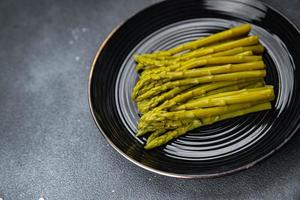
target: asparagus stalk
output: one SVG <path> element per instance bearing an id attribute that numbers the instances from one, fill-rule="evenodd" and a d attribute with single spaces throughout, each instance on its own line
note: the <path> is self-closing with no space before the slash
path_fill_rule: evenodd
<path id="1" fill-rule="evenodd" d="M 164 81 L 153 81 L 150 86 L 148 86 L 150 82 L 151 81 L 143 81 L 141 78 L 136 84 L 133 89 L 132 94 L 131 93 L 132 100 L 136 100 L 138 96 L 139 96 L 143 95 L 149 91 L 155 89 L 153 88 L 157 88 L 161 85 L 164 85 L 165 84 Z M 145 91 L 145 93 L 143 93 L 140 91 Z M 155 86 L 156 87 L 153 87 L 151 86 Z M 147 89 L 144 89 L 145 88 Z"/>
<path id="2" fill-rule="evenodd" d="M 239 47 L 254 45 L 259 43 L 258 38 L 257 36 L 248 36 L 248 37 L 240 39 L 233 41 L 228 42 L 214 46 L 196 50 L 196 51 L 184 54 L 178 55 L 176 60 L 179 61 L 183 61 L 191 59 L 197 57 L 204 56 L 210 54 L 216 53 L 232 49 Z"/>
<path id="3" fill-rule="evenodd" d="M 193 120 L 190 124 L 186 126 L 180 127 L 172 131 L 170 131 L 160 136 L 153 139 L 147 143 L 144 147 L 145 149 L 149 150 L 167 143 L 167 142 L 184 134 L 189 131 L 197 128 L 201 126 L 202 124 L 203 123 L 199 120 Z"/>
<path id="4" fill-rule="evenodd" d="M 212 117 L 212 116 L 224 114 L 235 111 L 250 107 L 259 103 L 256 102 L 252 103 L 248 102 L 249 103 L 231 104 L 233 105 L 220 106 L 216 107 L 202 108 L 191 110 L 183 110 L 170 112 L 158 111 L 155 112 L 145 118 L 144 121 L 149 123 L 157 121 L 170 120 L 179 120 L 188 119 L 199 118 Z"/>
<path id="5" fill-rule="evenodd" d="M 235 40 L 233 39 L 229 40 L 226 40 L 215 44 L 209 45 L 207 45 L 203 47 L 198 48 L 194 50 L 191 50 L 187 52 L 183 52 L 179 54 L 170 56 L 157 56 L 154 54 L 140 54 L 138 55 L 139 54 L 134 55 L 134 59 L 137 60 L 141 57 L 150 59 L 159 60 L 173 60 L 179 57 L 184 54 L 194 52 L 199 50 L 199 49 L 214 47 L 214 46 L 226 43 L 230 41 L 231 41 Z"/>
<path id="6" fill-rule="evenodd" d="M 216 53 L 210 54 L 205 56 L 201 56 L 202 58 L 205 57 L 209 56 L 213 57 L 222 56 L 226 56 L 235 55 L 242 52 L 248 51 L 252 51 L 254 55 L 255 54 L 260 54 L 264 52 L 264 48 L 263 46 L 259 44 L 250 46 L 250 44 L 255 43 L 256 43 L 255 39 L 248 39 L 246 40 L 240 40 L 240 42 L 244 42 L 248 41 L 249 42 L 248 46 L 247 43 L 245 43 L 239 44 L 243 46 L 233 48 L 233 49 L 226 50 Z M 163 57 L 151 57 L 145 56 L 151 59 L 166 60 L 172 60 L 180 58 L 180 56 L 185 55 L 183 54 L 180 55 Z M 199 51 L 199 49 L 197 49 L 188 53 L 194 53 L 195 51 Z M 138 58 L 140 56 L 136 56 L 138 60 Z M 139 55 L 142 57 L 143 57 L 143 55 Z M 208 46 L 211 47 L 215 47 L 213 46 Z M 204 47 L 207 48 L 209 47 Z"/>
<path id="7" fill-rule="evenodd" d="M 225 56 L 235 55 L 246 51 L 252 51 L 254 55 L 255 54 L 260 54 L 264 52 L 264 47 L 262 45 L 258 44 L 259 45 L 248 46 L 238 47 L 224 51 L 218 53 L 212 54 L 214 57 Z"/>
<path id="8" fill-rule="evenodd" d="M 153 68 L 155 68 L 165 66 L 173 65 L 180 61 L 186 61 L 192 59 L 193 59 L 211 54 L 215 54 L 219 52 L 220 52 L 221 56 L 223 51 L 224 51 L 251 45 L 254 45 L 259 43 L 258 38 L 257 36 L 251 36 L 237 40 L 228 42 L 221 44 L 215 46 L 197 49 L 197 50 L 183 54 L 175 56 L 173 57 L 176 59 L 166 60 L 158 60 L 147 57 L 140 56 L 136 56 L 135 59 L 138 63 L 142 63 L 144 65 L 142 66 L 138 66 L 137 70 L 139 70 L 146 66 Z"/>
<path id="9" fill-rule="evenodd" d="M 205 96 L 208 96 L 225 92 L 234 91 L 239 90 L 244 88 L 248 89 L 260 87 L 264 86 L 264 82 L 262 80 L 258 79 L 256 80 L 254 80 L 238 84 L 221 88 L 219 89 L 208 92 Z"/>
<path id="10" fill-rule="evenodd" d="M 269 91 L 269 90 L 273 92 L 273 86 L 269 85 L 261 87 L 259 87 L 249 88 L 249 87 L 233 91 L 229 91 L 220 93 L 215 93 L 215 94 L 203 97 L 201 99 L 207 100 L 208 99 L 214 98 L 223 97 L 229 96 L 242 94 L 251 92 L 264 91 Z M 197 102 L 200 98 L 197 100 L 196 98 L 194 102 Z M 255 85 L 253 84 L 252 84 L 253 86 Z"/>
<path id="11" fill-rule="evenodd" d="M 144 114 L 148 112 L 162 102 L 169 99 L 173 98 L 178 94 L 193 86 L 183 86 L 181 87 L 176 87 L 171 90 L 160 95 L 150 99 L 150 100 L 145 101 L 137 102 L 139 112 L 143 114 Z M 238 90 L 245 87 L 249 89 L 251 88 L 255 88 L 264 86 L 264 85 L 263 81 L 254 80 L 250 81 L 242 82 L 232 82 L 234 83 L 228 82 L 228 84 L 234 84 L 236 85 L 232 85 L 218 89 L 210 91 L 202 95 L 208 96 L 219 93 Z M 199 91 L 199 88 L 196 88 L 196 91 L 194 88 L 194 92 L 188 91 L 187 90 L 188 95 L 190 93 L 194 93 L 194 97 L 197 97 L 197 90 Z M 224 84 L 222 83 L 218 85 L 224 86 Z M 191 102 L 195 101 L 196 100 L 192 100 Z M 203 96 L 199 97 L 202 98 Z M 205 90 L 200 90 L 203 91 Z"/>
<path id="12" fill-rule="evenodd" d="M 183 62 L 177 62 L 176 64 L 166 67 L 162 67 L 154 69 L 151 70 L 151 74 L 155 75 L 161 72 L 166 71 L 168 72 L 178 70 L 176 71 L 181 71 L 194 68 L 199 67 L 206 65 L 211 65 L 230 64 L 243 63 L 248 62 L 259 61 L 263 60 L 261 56 L 244 56 L 237 55 L 233 56 L 229 56 L 211 57 L 193 59 Z M 149 75 L 149 73 L 143 73 L 140 78 L 141 79 L 147 75 Z"/>
<path id="13" fill-rule="evenodd" d="M 159 130 L 166 131 L 170 129 L 175 129 L 179 127 L 184 126 L 190 123 L 192 121 L 189 119 L 185 120 L 168 120 L 161 122 L 154 122 L 149 124 L 145 123 L 139 123 L 137 136 L 141 136 L 149 132 L 151 132 Z"/>
<path id="14" fill-rule="evenodd" d="M 249 82 L 249 80 L 245 79 L 246 80 L 233 81 L 219 82 L 211 83 L 203 85 L 197 86 L 193 88 L 166 101 L 162 104 L 154 109 L 157 110 L 165 110 L 183 102 L 184 102 L 194 97 L 201 96 L 205 94 L 215 90 L 219 88 L 222 88 L 228 86 L 242 84 L 246 82 Z M 146 116 L 142 116 L 141 121 L 144 117 Z"/>
<path id="15" fill-rule="evenodd" d="M 263 61 L 252 61 L 254 62 L 250 62 L 238 64 L 229 64 L 218 66 L 200 68 L 189 70 L 180 71 L 168 72 L 162 72 L 158 74 L 152 75 L 145 77 L 143 77 L 149 81 L 154 80 L 164 79 L 173 80 L 187 78 L 199 77 L 204 76 L 218 74 L 233 72 L 246 71 L 264 69 L 265 65 Z"/>
<path id="16" fill-rule="evenodd" d="M 154 52 L 154 54 L 144 54 L 134 55 L 134 59 L 136 59 L 138 57 L 143 57 L 152 59 L 161 60 L 172 60 L 179 57 L 181 55 L 187 53 L 187 52 L 183 52 L 181 53 L 176 55 L 168 56 L 156 56 Z M 234 39 L 225 40 L 214 44 L 208 45 L 202 46 L 204 47 L 197 48 L 198 49 L 188 51 L 188 54 L 189 53 L 199 50 L 201 48 L 201 49 L 210 47 L 214 47 L 214 46 L 226 43 L 237 39 L 232 38 Z"/>
<path id="17" fill-rule="evenodd" d="M 238 27 L 194 41 L 186 43 L 165 51 L 161 51 L 150 54 L 136 55 L 135 58 L 138 63 L 136 69 L 138 70 L 143 69 L 141 76 L 132 93 L 132 98 L 137 100 L 138 108 L 142 115 L 139 124 L 138 136 L 152 132 L 147 141 L 145 148 L 153 148 L 200 126 L 213 123 L 220 120 L 241 115 L 258 110 L 269 109 L 271 103 L 262 103 L 274 99 L 273 87 L 264 86 L 264 82 L 260 80 L 266 75 L 265 65 L 262 60 L 262 56 L 253 56 L 253 54 L 259 54 L 264 51 L 264 47 L 260 45 L 257 36 L 249 36 L 245 38 L 231 40 L 234 38 L 246 35 L 250 30 L 250 25 L 243 25 Z M 198 68 L 206 65 L 208 67 Z M 264 105 L 259 107 L 257 104 Z"/>
<path id="18" fill-rule="evenodd" d="M 194 98 L 188 101 L 187 102 L 187 103 L 191 103 L 197 101 L 198 99 L 210 96 L 217 94 L 226 92 L 235 91 L 245 88 L 246 89 L 256 88 L 264 86 L 264 82 L 258 79 L 259 80 L 252 80 L 244 82 L 236 83 L 238 84 L 231 85 L 217 89 L 210 91 L 204 94 L 199 97 L 200 96 L 194 96 Z"/>
<path id="19" fill-rule="evenodd" d="M 151 134 L 147 139 L 147 140 L 146 144 L 150 143 L 152 140 L 160 136 L 166 132 L 165 130 L 157 130 L 152 133 Z"/>
<path id="20" fill-rule="evenodd" d="M 214 57 L 227 56 L 238 55 L 242 55 L 246 56 L 246 55 L 250 56 L 252 54 L 245 54 L 243 52 L 251 51 L 255 54 L 258 54 L 263 53 L 264 49 L 265 48 L 261 45 L 256 45 L 252 46 L 239 47 L 232 49 L 209 55 L 201 57 L 202 58 Z M 142 73 L 142 75 L 150 74 L 160 72 L 159 70 L 155 69 L 145 69 Z M 140 65 L 140 64 L 141 63 L 137 64 Z M 241 53 L 242 53 L 244 54 L 240 54 Z M 143 68 L 138 68 L 141 69 Z"/>
<path id="21" fill-rule="evenodd" d="M 163 81 L 157 81 L 153 82 L 149 82 L 149 84 L 142 88 L 138 93 L 138 95 L 139 95 L 143 94 L 151 89 L 160 85 L 163 84 Z"/>
<path id="22" fill-rule="evenodd" d="M 257 61 L 261 61 L 263 57 L 259 56 L 223 56 L 221 57 L 214 57 L 210 58 L 198 59 L 192 60 L 185 62 L 182 63 L 181 67 L 178 68 L 173 66 L 169 66 L 172 71 L 173 69 L 178 71 L 190 69 L 197 67 L 200 67 L 205 65 L 209 65 L 228 64 L 241 63 Z"/>
<path id="23" fill-rule="evenodd" d="M 239 26 L 214 34 L 207 37 L 201 38 L 200 39 L 177 46 L 166 51 L 161 51 L 153 53 L 152 52 L 152 56 L 156 57 L 157 56 L 170 56 L 179 53 L 183 51 L 196 49 L 200 47 L 215 43 L 233 38 L 238 37 L 245 35 L 247 35 L 251 29 L 251 26 L 248 24 L 244 24 Z"/>
<path id="24" fill-rule="evenodd" d="M 245 79 L 246 80 L 233 81 L 219 82 L 211 83 L 203 85 L 197 86 L 183 93 L 178 95 L 173 98 L 166 101 L 164 103 L 150 111 L 146 113 L 141 117 L 140 122 L 141 123 L 143 122 L 146 117 L 157 111 L 159 111 L 166 110 L 172 107 L 188 100 L 194 97 L 203 95 L 211 91 L 213 91 L 219 88 L 223 88 L 224 87 L 233 85 L 242 84 L 246 82 L 249 82 L 249 80 Z"/>
<path id="25" fill-rule="evenodd" d="M 223 74 L 212 75 L 194 78 L 190 78 L 179 80 L 168 82 L 160 86 L 152 88 L 152 89 L 138 97 L 136 101 L 141 101 L 145 99 L 150 98 L 162 92 L 175 87 L 187 85 L 196 85 L 202 83 L 216 82 L 223 81 L 235 81 L 243 79 L 254 78 L 260 78 L 265 77 L 266 73 L 266 70 L 254 70 L 252 71 L 235 72 L 231 73 Z"/>
<path id="26" fill-rule="evenodd" d="M 147 101 L 143 103 L 138 102 L 138 109 L 140 113 L 144 114 L 148 112 L 150 110 L 155 107 L 162 102 L 168 99 L 174 98 L 173 97 L 181 92 L 186 90 L 191 87 L 193 86 L 191 85 L 186 86 L 176 87 L 171 90 L 168 91 L 158 96 L 156 96 Z"/>
<path id="27" fill-rule="evenodd" d="M 272 100 L 274 97 L 273 87 L 261 87 L 261 88 L 247 89 L 231 92 L 216 94 L 219 96 L 209 96 L 205 98 L 201 98 L 196 101 L 187 103 L 179 106 L 178 107 L 174 109 L 174 111 L 183 110 L 189 110 L 208 107 L 219 106 L 224 106 L 233 104 L 237 104 L 251 102 L 261 101 L 268 100 Z"/>
<path id="28" fill-rule="evenodd" d="M 154 148 L 165 144 L 171 140 L 183 135 L 187 132 L 196 128 L 201 127 L 199 126 L 209 125 L 216 122 L 236 117 L 244 115 L 250 113 L 266 110 L 271 109 L 271 105 L 269 102 L 265 103 L 260 104 L 247 108 L 229 113 L 207 118 L 203 118 L 200 122 L 200 120 L 195 120 L 190 124 L 186 126 L 178 128 L 172 131 L 170 131 L 158 137 L 152 136 L 151 140 L 146 144 L 144 148 L 147 149 L 152 149 Z"/>
<path id="29" fill-rule="evenodd" d="M 243 51 L 242 52 L 243 47 L 239 47 L 241 48 L 237 48 L 230 50 L 224 51 L 222 52 L 209 55 L 205 56 L 202 56 L 201 59 L 206 58 L 216 57 L 225 56 L 239 55 L 244 56 L 253 56 L 253 52 L 251 50 Z M 153 70 L 154 69 L 144 69 L 144 70 L 141 75 L 152 74 Z M 138 70 L 142 69 L 145 65 L 138 63 L 138 66 L 135 68 Z M 175 62 L 174 62 L 175 64 L 177 63 Z"/>
<path id="30" fill-rule="evenodd" d="M 251 91 L 259 91 L 263 89 L 272 88 L 273 90 L 273 86 L 267 86 L 263 87 L 264 85 L 264 83 L 262 81 L 256 82 L 258 80 L 254 80 L 252 81 L 246 82 L 235 85 L 225 87 L 215 90 L 209 92 L 199 97 L 194 98 L 186 103 L 192 103 L 196 102 L 201 99 L 207 99 L 211 98 L 228 96 L 233 95 L 240 94 L 244 92 Z"/>
<path id="31" fill-rule="evenodd" d="M 176 71 L 186 71 L 187 69 L 196 68 L 194 67 L 210 64 L 216 65 L 221 64 L 242 63 L 258 61 L 262 60 L 262 56 L 226 56 L 224 57 L 216 57 L 204 59 L 196 60 L 191 62 L 187 62 L 179 69 Z M 162 79 L 162 77 L 167 76 L 168 76 L 168 71 L 175 71 L 170 69 L 172 68 L 170 67 L 167 72 L 164 68 L 160 73 L 158 73 L 142 75 L 133 90 L 133 94 L 137 94 L 138 92 L 143 86 L 148 84 L 149 82 Z M 177 73 L 181 73 L 183 72 L 179 72 Z M 207 68 L 204 69 L 207 70 Z"/>
<path id="32" fill-rule="evenodd" d="M 138 66 L 143 68 L 137 68 L 137 70 L 144 68 L 154 68 L 172 65 L 174 65 L 180 61 L 186 61 L 188 60 L 200 58 L 207 55 L 212 54 L 212 55 L 218 53 L 222 55 L 224 51 L 232 49 L 239 47 L 247 46 L 251 45 L 258 44 L 258 37 L 256 36 L 249 36 L 249 37 L 219 45 L 218 46 L 203 48 L 196 50 L 192 52 L 180 55 L 177 56 L 176 59 L 168 60 L 158 60 L 145 57 L 136 57 L 136 61 L 143 64 L 143 66 Z"/>

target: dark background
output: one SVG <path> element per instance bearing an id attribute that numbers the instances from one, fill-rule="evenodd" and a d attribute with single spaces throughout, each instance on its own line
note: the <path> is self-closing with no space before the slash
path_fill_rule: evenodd
<path id="1" fill-rule="evenodd" d="M 295 135 L 280 151 L 253 168 L 230 176 L 215 179 L 201 180 L 185 180 L 166 177 L 154 174 L 138 167 L 128 161 L 109 146 L 96 127 L 90 114 L 87 97 L 87 84 L 90 65 L 99 46 L 113 28 L 140 10 L 158 1 L 130 0 L 58 1 L 46 1 L 34 0 L 30 1 L 0 0 L 0 145 L 0 198 L 7 200 L 37 200 L 42 196 L 45 200 L 52 199 L 165 199 L 179 200 L 184 199 L 300 199 L 300 134 Z M 283 1 L 279 0 L 264 0 L 270 5 L 283 13 L 300 27 L 300 0 Z"/>

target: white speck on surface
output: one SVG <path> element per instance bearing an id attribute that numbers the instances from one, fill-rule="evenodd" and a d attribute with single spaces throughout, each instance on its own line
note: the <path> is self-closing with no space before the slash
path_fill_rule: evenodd
<path id="1" fill-rule="evenodd" d="M 112 190 L 112 193 L 116 192 L 114 191 L 116 190 Z"/>
<path id="2" fill-rule="evenodd" d="M 75 58 L 76 61 L 79 61 L 80 59 L 79 55 L 78 57 L 77 55 Z"/>
<path id="3" fill-rule="evenodd" d="M 5 200 L 2 198 L 0 198 L 0 200 Z"/>
<path id="4" fill-rule="evenodd" d="M 73 36 L 76 41 L 78 38 L 78 37 L 79 36 L 75 35 Z"/>
<path id="5" fill-rule="evenodd" d="M 69 45 L 73 45 L 74 43 L 73 39 L 72 41 L 71 39 L 69 42 Z"/>
<path id="6" fill-rule="evenodd" d="M 147 180 L 151 181 L 153 179 L 150 178 Z"/>
<path id="7" fill-rule="evenodd" d="M 87 30 L 87 28 L 83 27 L 82 30 L 82 32 L 86 32 Z"/>
<path id="8" fill-rule="evenodd" d="M 40 198 L 38 199 L 40 200 L 46 200 L 42 197 Z"/>

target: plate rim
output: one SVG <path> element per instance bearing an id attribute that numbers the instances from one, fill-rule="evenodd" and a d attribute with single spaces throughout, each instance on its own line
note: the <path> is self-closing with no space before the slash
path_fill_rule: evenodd
<path id="1" fill-rule="evenodd" d="M 113 28 L 113 29 L 100 44 L 90 65 L 90 70 L 88 80 L 88 86 L 87 91 L 89 108 L 92 116 L 93 120 L 102 136 L 103 136 L 110 145 L 115 150 L 125 158 L 134 164 L 144 169 L 157 174 L 170 177 L 185 179 L 204 179 L 221 177 L 233 174 L 250 168 L 261 162 L 261 161 L 266 159 L 276 152 L 290 140 L 300 128 L 300 124 L 298 124 L 288 137 L 279 145 L 274 149 L 265 155 L 245 165 L 243 165 L 234 169 L 216 173 L 206 174 L 184 174 L 168 172 L 161 170 L 156 169 L 145 165 L 137 161 L 130 157 L 124 152 L 115 145 L 107 136 L 102 129 L 97 120 L 94 111 L 91 98 L 91 84 L 94 70 L 95 66 L 100 54 L 103 50 L 110 39 L 114 34 L 121 27 L 129 20 L 133 18 L 138 14 L 157 5 L 167 1 L 168 0 L 162 0 L 162 1 L 149 5 L 133 14 Z M 272 10 L 282 17 L 293 26 L 300 36 L 300 30 L 298 26 L 291 20 L 280 11 L 276 9 L 268 4 L 257 0 L 253 0 L 252 2 L 260 3 L 264 6 Z M 241 0 L 220 0 L 223 1 L 245 3 Z M 204 1 L 206 0 L 199 0 Z"/>

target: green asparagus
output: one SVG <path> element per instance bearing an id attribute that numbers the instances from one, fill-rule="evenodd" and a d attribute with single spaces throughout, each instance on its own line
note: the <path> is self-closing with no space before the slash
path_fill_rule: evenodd
<path id="1" fill-rule="evenodd" d="M 148 98 L 152 97 L 162 92 L 175 87 L 187 85 L 196 85 L 201 83 L 205 83 L 223 81 L 235 81 L 243 79 L 252 78 L 260 78 L 265 77 L 266 73 L 266 70 L 254 70 L 250 71 L 236 72 L 224 74 L 211 75 L 200 77 L 194 78 L 190 78 L 173 81 L 165 83 L 161 86 L 155 87 L 150 90 L 137 98 L 137 101 L 141 101 Z"/>
<path id="2" fill-rule="evenodd" d="M 178 128 L 172 131 L 170 131 L 162 135 L 158 135 L 158 137 L 154 137 L 148 142 L 147 143 L 144 148 L 147 149 L 152 149 L 154 148 L 165 144 L 171 140 L 183 135 L 187 132 L 201 126 L 208 125 L 219 121 L 236 117 L 244 115 L 250 113 L 266 110 L 271 109 L 271 105 L 268 101 L 267 103 L 264 103 L 260 104 L 247 108 L 229 113 L 218 115 L 213 117 L 205 118 L 201 119 L 203 120 L 195 120 L 190 124 L 186 126 Z"/>
<path id="3" fill-rule="evenodd" d="M 260 87 L 262 88 L 247 89 L 231 92 L 227 92 L 224 96 L 220 96 L 214 97 L 209 96 L 205 98 L 201 98 L 196 101 L 187 103 L 179 106 L 177 108 L 173 109 L 174 111 L 183 110 L 189 110 L 208 107 L 218 106 L 222 106 L 234 104 L 244 103 L 249 102 L 253 102 L 267 100 L 271 101 L 274 97 L 273 87 Z"/>
<path id="4" fill-rule="evenodd" d="M 262 59 L 262 55 L 264 48 L 259 42 L 258 36 L 247 36 L 251 28 L 250 24 L 245 24 L 240 26 L 190 42 L 182 44 L 171 49 L 159 51 L 149 54 L 145 54 L 135 55 L 134 58 L 137 63 L 136 69 L 140 74 L 140 79 L 136 84 L 132 92 L 132 99 L 136 101 L 138 110 L 141 114 L 138 126 L 137 136 L 144 136 L 148 137 L 145 147 L 145 149 L 151 149 L 164 144 L 171 140 L 180 136 L 193 129 L 227 119 L 271 108 L 270 102 L 276 97 L 272 86 L 265 85 L 263 79 L 266 75 L 266 66 Z"/>
<path id="5" fill-rule="evenodd" d="M 252 27 L 248 24 L 244 24 L 239 26 L 231 28 L 232 29 L 227 30 L 211 35 L 207 37 L 201 38 L 195 41 L 189 42 L 178 46 L 173 48 L 166 51 L 161 51 L 152 53 L 152 56 L 156 57 L 157 56 L 169 56 L 188 50 L 196 49 L 203 46 L 215 43 L 233 38 L 243 36 L 248 34 Z"/>

